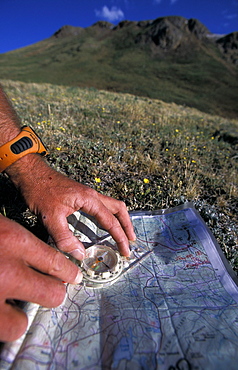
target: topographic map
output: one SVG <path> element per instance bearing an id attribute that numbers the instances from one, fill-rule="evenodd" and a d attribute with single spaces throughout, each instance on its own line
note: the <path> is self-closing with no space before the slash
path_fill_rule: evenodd
<path id="1" fill-rule="evenodd" d="M 29 317 L 29 328 L 25 335 L 17 341 L 4 346 L 1 356 L 0 369 L 7 369 L 117 369 L 163 369 L 167 370 L 186 369 L 237 369 L 238 357 L 238 292 L 236 276 L 229 267 L 218 245 L 203 221 L 191 204 L 165 211 L 151 212 L 132 212 L 131 216 L 137 236 L 137 242 L 144 250 L 144 255 L 128 268 L 113 284 L 99 288 L 90 288 L 83 284 L 75 286 L 67 285 L 67 297 L 63 305 L 55 309 L 48 309 L 29 303 L 25 308 Z M 98 227 L 92 220 L 79 213 L 72 215 L 70 222 L 72 230 L 82 238 L 86 247 L 102 239 L 106 232 Z M 113 243 L 107 235 L 107 243 Z"/>

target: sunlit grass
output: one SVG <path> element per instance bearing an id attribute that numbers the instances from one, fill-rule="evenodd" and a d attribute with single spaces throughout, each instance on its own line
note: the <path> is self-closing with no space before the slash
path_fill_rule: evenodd
<path id="1" fill-rule="evenodd" d="M 204 202 L 226 215 L 238 225 L 237 214 L 238 184 L 237 157 L 237 144 L 223 140 L 224 133 L 233 134 L 238 132 L 238 120 L 227 120 L 220 117 L 207 115 L 197 110 L 173 104 L 167 104 L 161 101 L 124 94 L 111 93 L 94 89 L 84 89 L 43 84 L 41 85 L 7 81 L 1 81 L 19 115 L 23 124 L 31 125 L 40 135 L 50 151 L 49 162 L 58 170 L 62 171 L 72 178 L 90 186 L 103 193 L 125 201 L 129 209 L 147 209 L 151 210 L 173 206 L 187 200 Z"/>

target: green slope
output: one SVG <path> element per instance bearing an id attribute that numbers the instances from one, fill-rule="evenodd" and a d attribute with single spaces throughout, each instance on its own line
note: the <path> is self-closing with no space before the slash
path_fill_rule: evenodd
<path id="1" fill-rule="evenodd" d="M 86 87 L 129 93 L 195 107 L 203 111 L 236 118 L 238 114 L 238 106 L 236 102 L 238 94 L 237 69 L 234 64 L 228 62 L 215 43 L 203 37 L 198 37 L 186 28 L 184 19 L 180 17 L 169 17 L 164 19 L 164 24 L 148 22 L 143 28 L 138 22 L 124 22 L 112 30 L 110 24 L 102 22 L 86 29 L 65 27 L 52 37 L 31 46 L 0 55 L 0 78 L 29 82 L 48 83 Z M 154 34 L 157 38 L 156 44 Z"/>

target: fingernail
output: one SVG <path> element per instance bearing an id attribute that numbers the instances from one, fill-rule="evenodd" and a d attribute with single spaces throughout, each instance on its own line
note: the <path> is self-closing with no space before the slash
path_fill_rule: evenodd
<path id="1" fill-rule="evenodd" d="M 129 243 L 132 242 L 136 241 L 137 238 L 135 234 L 134 233 L 134 237 L 131 237 L 133 238 L 129 240 Z"/>
<path id="2" fill-rule="evenodd" d="M 78 260 L 83 260 L 85 256 L 85 250 L 83 251 L 79 249 L 76 249 L 70 252 L 70 254 L 71 256 Z"/>
<path id="3" fill-rule="evenodd" d="M 82 280 L 82 274 L 80 270 L 78 270 L 78 272 L 74 282 L 75 284 L 79 284 Z"/>
<path id="4" fill-rule="evenodd" d="M 64 305 L 66 301 L 68 296 L 67 293 L 66 293 L 64 298 L 61 304 L 60 305 L 60 306 Z"/>

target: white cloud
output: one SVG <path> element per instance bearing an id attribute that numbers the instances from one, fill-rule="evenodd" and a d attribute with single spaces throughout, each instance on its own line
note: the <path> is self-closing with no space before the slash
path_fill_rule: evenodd
<path id="1" fill-rule="evenodd" d="M 229 14 L 225 15 L 225 18 L 229 20 L 233 20 L 233 19 L 237 18 L 237 14 Z"/>
<path id="2" fill-rule="evenodd" d="M 114 6 L 110 9 L 106 6 L 102 6 L 104 7 L 100 10 L 95 10 L 95 13 L 97 17 L 105 19 L 111 22 L 123 19 L 124 18 L 124 14 L 122 10 Z"/>

